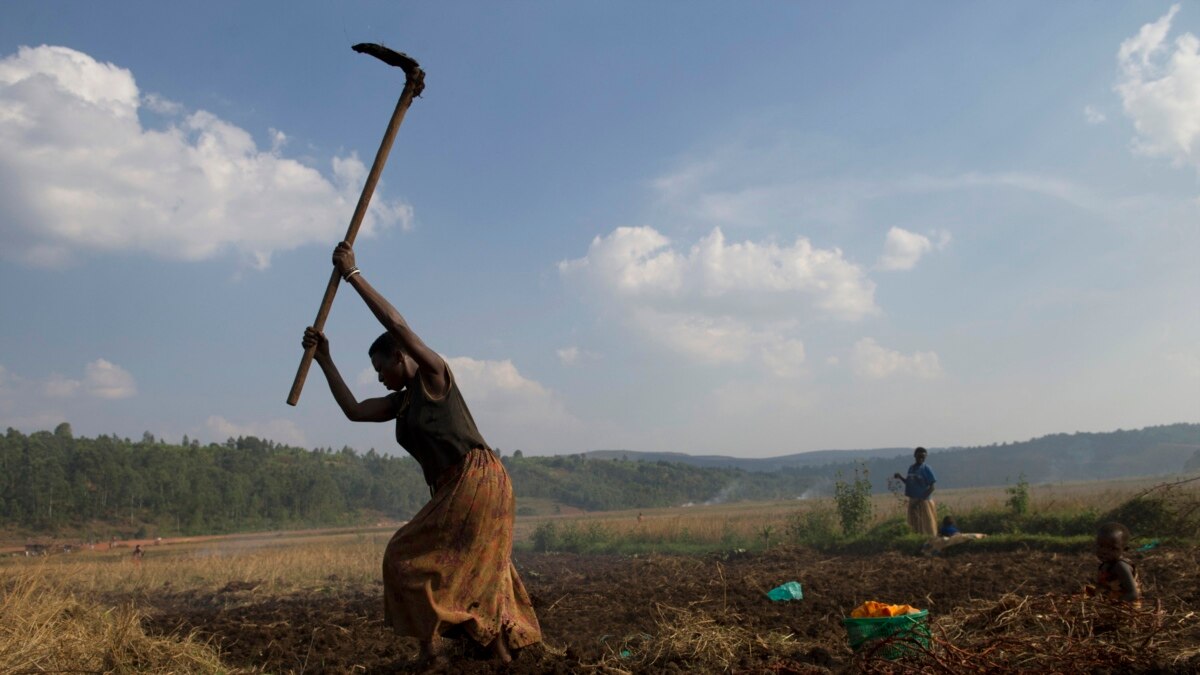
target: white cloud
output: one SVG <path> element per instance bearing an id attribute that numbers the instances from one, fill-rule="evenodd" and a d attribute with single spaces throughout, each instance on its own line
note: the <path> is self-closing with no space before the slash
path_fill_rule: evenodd
<path id="1" fill-rule="evenodd" d="M 1086 105 L 1083 110 L 1084 118 L 1087 123 L 1091 125 L 1099 125 L 1106 121 L 1107 118 L 1105 114 L 1093 106 L 1091 105 Z"/>
<path id="2" fill-rule="evenodd" d="M 339 229 L 353 209 L 366 169 L 356 155 L 333 158 L 328 179 L 317 170 L 278 154 L 288 138 L 279 130 L 271 130 L 271 150 L 260 150 L 249 133 L 203 110 L 183 115 L 181 106 L 151 94 L 141 95 L 131 72 L 65 47 L 21 47 L 16 54 L 0 59 L 0 251 L 31 264 L 61 265 L 84 251 L 138 251 L 170 259 L 201 260 L 232 250 L 260 269 L 269 265 L 272 252 L 338 239 Z M 412 212 L 408 204 L 377 197 L 362 226 L 363 237 L 389 225 L 411 226 Z M 164 128 L 146 128 L 138 117 L 142 109 L 171 118 Z"/>
<path id="3" fill-rule="evenodd" d="M 855 373 L 860 376 L 872 379 L 880 379 L 895 376 L 910 376 L 927 379 L 938 377 L 943 373 L 937 354 L 933 352 L 918 352 L 908 355 L 880 346 L 873 338 L 862 338 L 854 346 L 851 358 Z"/>
<path id="4" fill-rule="evenodd" d="M 719 227 L 684 251 L 675 249 L 668 238 L 652 227 L 619 227 L 607 236 L 594 238 L 585 257 L 558 263 L 562 275 L 584 277 L 605 293 L 661 308 L 693 308 L 738 313 L 764 304 L 794 306 L 798 300 L 806 300 L 828 315 L 847 320 L 859 319 L 879 311 L 873 300 L 875 287 L 862 268 L 846 260 L 839 249 L 818 249 L 802 236 L 789 246 L 749 241 L 728 243 Z"/>
<path id="5" fill-rule="evenodd" d="M 543 435 L 558 437 L 579 427 L 579 422 L 567 409 L 556 393 L 533 380 L 524 377 L 510 360 L 479 360 L 468 357 L 453 357 L 446 360 L 481 432 L 489 443 L 503 447 L 511 446 L 510 439 L 521 438 L 526 439 Z"/>
<path id="6" fill-rule="evenodd" d="M 912 270 L 922 256 L 935 248 L 942 249 L 948 244 L 950 235 L 944 231 L 937 233 L 939 239 L 936 244 L 928 237 L 896 227 L 891 227 L 887 234 L 884 251 L 877 264 L 878 268 L 885 271 Z"/>
<path id="7" fill-rule="evenodd" d="M 69 398 L 81 392 L 97 398 L 110 399 L 120 399 L 132 397 L 137 393 L 136 383 L 132 375 L 122 367 L 101 358 L 86 364 L 83 380 L 66 378 L 60 374 L 52 374 L 41 386 L 41 390 L 44 395 L 53 398 Z"/>
<path id="8" fill-rule="evenodd" d="M 1121 98 L 1125 114 L 1133 121 L 1137 134 L 1136 149 L 1148 155 L 1168 157 L 1177 162 L 1190 161 L 1200 163 L 1200 39 L 1190 33 L 1185 33 L 1175 39 L 1171 46 L 1166 43 L 1173 19 L 1181 7 L 1177 4 L 1155 22 L 1143 25 L 1137 35 L 1122 42 L 1117 55 L 1120 72 L 1115 89 Z"/>
<path id="9" fill-rule="evenodd" d="M 137 390 L 133 376 L 126 370 L 104 359 L 98 359 L 86 365 L 83 387 L 88 393 L 99 398 L 112 399 L 128 398 L 136 394 Z"/>
<path id="10" fill-rule="evenodd" d="M 620 227 L 604 237 L 594 238 L 585 257 L 561 262 L 558 267 L 565 278 L 581 280 L 600 295 L 602 302 L 615 304 L 624 321 L 637 332 L 675 354 L 709 365 L 755 363 L 777 377 L 790 377 L 802 372 L 806 357 L 803 341 L 790 334 L 800 314 L 811 315 L 805 304 L 834 319 L 855 320 L 879 312 L 874 302 L 874 286 L 861 267 L 846 260 L 839 249 L 817 249 L 803 236 L 787 247 L 770 242 L 728 242 L 719 227 L 685 250 L 675 248 L 667 237 L 651 227 Z"/>
<path id="11" fill-rule="evenodd" d="M 262 422 L 255 422 L 235 423 L 221 416 L 213 415 L 207 419 L 205 425 L 207 429 L 219 442 L 229 438 L 252 436 L 259 438 L 289 445 L 302 447 L 306 445 L 305 435 L 295 423 L 286 419 L 275 419 Z"/>

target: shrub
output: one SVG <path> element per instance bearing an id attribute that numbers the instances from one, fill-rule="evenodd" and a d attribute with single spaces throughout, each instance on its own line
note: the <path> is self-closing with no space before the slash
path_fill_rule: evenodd
<path id="1" fill-rule="evenodd" d="M 1127 526 L 1136 537 L 1167 536 L 1195 538 L 1200 531 L 1200 495 L 1179 489 L 1177 484 L 1159 485 L 1119 505 L 1105 514 L 1101 520 L 1119 522 Z"/>
<path id="2" fill-rule="evenodd" d="M 1021 473 L 1016 484 L 1007 488 L 1006 491 L 1009 496 L 1007 503 L 1013 513 L 1019 516 L 1028 513 L 1030 499 L 1029 490 L 1029 485 L 1024 473 Z"/>
<path id="3" fill-rule="evenodd" d="M 912 534 L 904 517 L 894 517 L 878 523 L 869 529 L 863 537 L 867 539 L 889 542 L 904 538 Z"/>
<path id="4" fill-rule="evenodd" d="M 1089 509 L 1078 511 L 1041 512 L 1029 514 L 1018 520 L 1018 529 L 1025 533 L 1065 536 L 1094 535 L 1099 521 L 1098 513 Z"/>
<path id="5" fill-rule="evenodd" d="M 820 545 L 838 539 L 839 535 L 836 524 L 836 517 L 833 509 L 819 507 L 814 508 L 793 514 L 789 518 L 787 528 L 787 535 L 795 544 Z"/>
<path id="6" fill-rule="evenodd" d="M 550 521 L 544 521 L 537 526 L 531 536 L 532 544 L 535 551 L 542 552 L 557 550 L 559 543 L 559 539 L 556 524 Z"/>
<path id="7" fill-rule="evenodd" d="M 603 549 L 611 540 L 610 533 L 599 523 L 593 521 L 585 525 L 574 522 L 567 523 L 562 529 L 552 547 L 546 550 L 559 550 L 572 553 L 593 552 Z M 538 534 L 535 530 L 534 537 Z"/>
<path id="8" fill-rule="evenodd" d="M 871 499 L 872 486 L 869 480 L 869 472 L 864 462 L 860 466 L 855 466 L 853 480 L 849 482 L 842 480 L 842 475 L 839 471 L 834 486 L 834 496 L 843 532 L 849 536 L 855 536 L 863 532 L 869 524 L 873 515 L 873 507 Z"/>

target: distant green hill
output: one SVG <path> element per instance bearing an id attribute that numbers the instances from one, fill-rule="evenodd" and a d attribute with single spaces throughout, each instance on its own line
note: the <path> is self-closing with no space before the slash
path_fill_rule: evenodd
<path id="1" fill-rule="evenodd" d="M 1016 481 L 1022 473 L 1030 483 L 1098 480 L 1183 473 L 1200 448 L 1200 424 L 1175 424 L 1141 429 L 1098 433 L 1055 434 L 1020 442 L 968 448 L 948 448 L 931 455 L 928 462 L 943 487 L 964 487 L 998 485 Z M 869 459 L 866 463 L 871 475 L 881 477 L 875 484 L 876 491 L 884 489 L 883 478 L 897 472 L 904 473 L 911 461 L 911 454 L 906 453 L 889 459 Z M 827 476 L 848 469 L 850 462 L 818 468 L 819 472 Z"/>
<path id="2" fill-rule="evenodd" d="M 1177 473 L 1200 469 L 1200 424 L 1182 423 L 1134 430 L 1093 433 L 1055 434 L 1020 442 L 971 447 L 930 447 L 929 463 L 943 485 L 965 487 L 1003 484 L 1023 473 L 1030 482 L 1079 481 Z M 884 490 L 885 477 L 897 472 L 904 473 L 911 460 L 912 448 L 884 448 L 864 450 L 826 450 L 764 458 L 740 458 L 718 455 L 693 456 L 681 453 L 644 453 L 620 450 L 605 450 L 586 453 L 593 458 L 620 458 L 639 461 L 667 461 L 703 467 L 729 467 L 751 472 L 774 472 L 782 470 L 799 470 L 802 474 L 826 479 L 864 462 L 875 479 L 876 490 Z"/>

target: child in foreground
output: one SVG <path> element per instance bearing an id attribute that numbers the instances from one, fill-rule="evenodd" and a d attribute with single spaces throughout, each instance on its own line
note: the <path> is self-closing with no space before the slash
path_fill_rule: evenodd
<path id="1" fill-rule="evenodd" d="M 1132 536 L 1127 527 L 1119 523 L 1111 522 L 1101 525 L 1097 534 L 1095 554 L 1100 561 L 1095 591 L 1095 596 L 1117 601 L 1138 602 L 1141 597 L 1136 568 L 1125 556 Z"/>

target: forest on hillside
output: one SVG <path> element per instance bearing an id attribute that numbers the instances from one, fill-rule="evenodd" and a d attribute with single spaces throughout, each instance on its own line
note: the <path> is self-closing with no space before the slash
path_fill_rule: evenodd
<path id="1" fill-rule="evenodd" d="M 185 437 L 181 443 L 168 443 L 147 433 L 138 441 L 106 435 L 93 438 L 76 437 L 66 422 L 53 430 L 24 434 L 10 427 L 0 441 L 0 528 L 37 532 L 73 532 L 104 539 L 114 533 L 143 536 L 214 533 L 353 524 L 384 518 L 408 519 L 428 500 L 429 492 L 416 462 L 409 457 L 331 448 L 301 449 L 247 436 L 205 445 Z M 730 499 L 768 499 L 798 496 L 811 482 L 800 476 L 752 474 L 732 469 L 706 469 L 662 462 L 595 461 L 577 455 L 548 457 L 504 457 L 518 498 L 543 498 L 587 510 L 658 507 Z"/>

